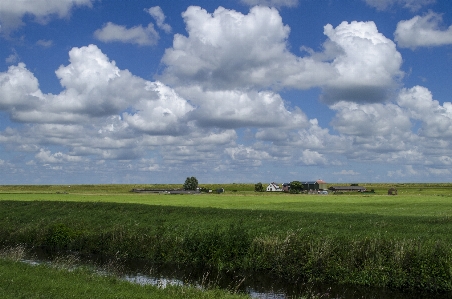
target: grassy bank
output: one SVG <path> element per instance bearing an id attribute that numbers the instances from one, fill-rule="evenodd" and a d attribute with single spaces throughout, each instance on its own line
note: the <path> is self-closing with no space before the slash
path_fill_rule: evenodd
<path id="1" fill-rule="evenodd" d="M 4 299 L 10 299 L 25 298 L 29 299 L 48 298 L 62 299 L 67 298 L 97 298 L 101 299 L 114 298 L 143 298 L 174 299 L 181 298 L 204 299 L 214 299 L 218 298 L 231 299 L 249 298 L 248 296 L 230 294 L 224 291 L 216 290 L 212 290 L 202 291 L 194 287 L 172 286 L 168 286 L 164 289 L 149 285 L 143 286 L 123 281 L 116 277 L 112 276 L 102 276 L 92 270 L 85 268 L 79 268 L 74 270 L 70 270 L 64 267 L 52 267 L 45 265 L 31 265 L 0 258 L 0 297 Z"/>
<path id="2" fill-rule="evenodd" d="M 320 196 L 237 192 L 215 195 L 154 195 L 83 192 L 79 194 L 22 194 L 11 192 L 0 194 L 0 242 L 3 247 L 25 244 L 30 248 L 44 248 L 50 251 L 70 250 L 88 254 L 100 254 L 125 259 L 141 259 L 161 263 L 175 263 L 193 266 L 211 266 L 224 269 L 237 269 L 272 272 L 291 281 L 297 281 L 301 279 L 411 289 L 429 290 L 433 292 L 452 290 L 452 235 L 452 204 L 449 186 L 424 191 L 418 185 L 404 190 L 399 188 L 399 196 L 353 194 Z"/>

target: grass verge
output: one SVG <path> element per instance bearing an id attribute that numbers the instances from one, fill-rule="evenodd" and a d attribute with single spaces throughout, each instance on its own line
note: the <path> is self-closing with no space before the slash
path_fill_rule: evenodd
<path id="1" fill-rule="evenodd" d="M 148 299 L 152 298 L 165 299 L 189 298 L 196 299 L 213 299 L 217 298 L 232 299 L 249 298 L 249 296 L 229 293 L 218 289 L 202 290 L 198 288 L 187 286 L 178 286 L 168 285 L 164 288 L 150 285 L 139 285 L 124 281 L 112 275 L 102 275 L 90 269 L 81 267 L 76 268 L 56 267 L 58 264 L 52 266 L 46 265 L 32 265 L 17 261 L 13 259 L 2 257 L 0 260 L 0 298 L 7 299 L 25 298 L 29 299 L 48 298 L 62 299 L 69 298 L 95 298 L 104 299 L 129 298 L 133 299 L 144 298 Z"/>

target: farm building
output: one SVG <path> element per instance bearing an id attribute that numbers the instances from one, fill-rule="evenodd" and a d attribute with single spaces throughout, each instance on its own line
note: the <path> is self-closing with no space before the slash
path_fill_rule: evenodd
<path id="1" fill-rule="evenodd" d="M 362 192 L 366 191 L 366 188 L 361 186 L 332 186 L 327 189 L 331 190 L 333 192 Z"/>
<path id="2" fill-rule="evenodd" d="M 274 183 L 271 183 L 267 186 L 266 191 L 273 192 L 278 192 L 283 190 L 280 187 L 280 186 L 273 182 Z"/>
<path id="3" fill-rule="evenodd" d="M 290 183 L 285 183 L 281 186 L 283 186 L 282 190 L 285 192 L 289 192 L 290 190 Z"/>
<path id="4" fill-rule="evenodd" d="M 327 189 L 327 185 L 325 181 L 321 180 L 317 180 L 317 181 L 304 182 L 302 181 L 303 190 L 308 190 L 306 191 L 313 190 L 325 190 Z"/>

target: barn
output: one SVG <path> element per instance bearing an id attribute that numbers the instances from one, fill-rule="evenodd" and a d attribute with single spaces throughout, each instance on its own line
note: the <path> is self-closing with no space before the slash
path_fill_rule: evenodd
<path id="1" fill-rule="evenodd" d="M 318 181 L 309 181 L 305 182 L 301 181 L 302 187 L 303 185 L 303 190 L 308 190 L 306 191 L 315 190 L 317 191 L 322 190 L 327 190 L 327 184 L 325 181 L 321 180 L 316 180 Z"/>

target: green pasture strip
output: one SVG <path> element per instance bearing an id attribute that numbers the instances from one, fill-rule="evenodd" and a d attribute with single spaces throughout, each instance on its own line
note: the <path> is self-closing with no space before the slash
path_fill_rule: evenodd
<path id="1" fill-rule="evenodd" d="M 451 243 L 452 219 L 448 210 L 451 204 L 441 196 L 413 199 L 405 198 L 405 204 L 397 203 L 395 207 L 390 205 L 392 201 L 400 201 L 403 197 L 360 197 L 298 196 L 262 196 L 263 203 L 257 204 L 251 208 L 250 201 L 259 202 L 259 196 L 236 196 L 235 208 L 224 208 L 226 203 L 220 203 L 228 196 L 150 196 L 138 195 L 137 198 L 171 201 L 171 205 L 130 204 L 96 201 L 75 202 L 55 201 L 0 201 L 0 245 L 4 247 L 23 244 L 29 248 L 43 248 L 50 251 L 63 252 L 68 250 L 86 254 L 97 254 L 124 259 L 143 259 L 154 262 L 216 267 L 223 269 L 236 269 L 274 272 L 292 281 L 302 279 L 437 291 L 450 291 L 452 287 L 452 258 Z M 364 213 L 373 206 L 380 213 Z M 211 202 L 206 206 L 196 207 L 209 198 Z M 216 205 L 223 208 L 212 208 L 213 199 L 217 199 Z M 189 208 L 188 202 L 196 206 Z"/>
<path id="2" fill-rule="evenodd" d="M 7 299 L 27 298 L 28 299 L 41 298 L 52 299 L 77 298 L 81 299 L 86 298 L 148 298 L 170 299 L 179 298 L 191 298 L 195 299 L 200 298 L 210 299 L 219 298 L 249 298 L 248 296 L 230 294 L 224 291 L 214 290 L 202 291 L 193 287 L 172 286 L 162 289 L 155 286 L 142 286 L 123 281 L 116 277 L 112 276 L 102 276 L 90 270 L 82 268 L 69 271 L 68 269 L 51 267 L 44 265 L 38 265 L 34 266 L 19 262 L 0 259 L 0 298 Z"/>
<path id="3" fill-rule="evenodd" d="M 51 201 L 115 203 L 176 206 L 177 207 L 217 208 L 224 209 L 261 210 L 339 214 L 367 214 L 387 216 L 417 216 L 421 217 L 430 216 L 447 218 L 452 216 L 452 196 L 441 194 L 404 194 L 395 196 L 358 194 L 326 195 L 298 195 L 283 193 L 274 194 L 270 193 L 243 192 L 239 193 L 182 195 L 145 194 L 128 193 L 124 194 L 90 194 L 86 193 L 66 194 L 57 193 L 45 194 L 17 193 L 0 193 L 0 201 L 8 200 L 17 201 Z"/>

